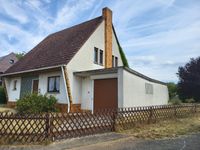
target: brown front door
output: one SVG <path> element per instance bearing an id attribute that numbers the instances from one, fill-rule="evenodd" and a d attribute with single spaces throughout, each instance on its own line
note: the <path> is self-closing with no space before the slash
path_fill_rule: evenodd
<path id="1" fill-rule="evenodd" d="M 38 88 L 39 80 L 33 80 L 32 84 L 33 82 L 32 89 L 32 93 L 36 93 L 37 95 L 38 91 Z"/>
<path id="2" fill-rule="evenodd" d="M 118 106 L 118 92 L 117 79 L 115 78 L 111 78 L 113 79 L 98 79 L 94 80 L 94 109 L 95 111 L 99 109 L 108 108 L 117 108 Z"/>

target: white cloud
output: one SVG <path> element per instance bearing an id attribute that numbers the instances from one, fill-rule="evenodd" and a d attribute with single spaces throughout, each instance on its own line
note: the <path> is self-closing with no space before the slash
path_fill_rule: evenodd
<path id="1" fill-rule="evenodd" d="M 24 22 L 25 24 L 28 20 L 28 16 L 27 18 L 26 13 L 23 9 L 21 9 L 18 3 L 14 3 L 13 1 L 1 0 L 0 3 L 1 4 L 0 7 L 0 11 L 1 13 L 5 13 L 7 15 L 11 18 L 14 19 L 23 24 Z"/>
<path id="2" fill-rule="evenodd" d="M 32 30 L 24 29 L 21 25 L 17 24 L 11 24 L 5 21 L 0 22 L 0 33 L 1 41 L 0 56 L 12 51 L 16 52 L 23 51 L 28 51 L 38 44 L 44 37 L 53 32 L 60 30 L 69 26 L 74 21 L 77 19 L 79 14 L 92 7 L 93 7 L 94 0 L 84 1 L 85 2 L 77 1 L 66 1 L 62 7 L 63 8 L 59 8 L 56 16 L 54 19 L 51 15 L 51 12 L 47 11 L 44 6 L 49 1 L 39 1 L 24 1 L 24 3 L 10 3 L 6 1 L 0 8 L 4 8 L 7 10 L 6 15 L 10 14 L 9 17 L 14 17 L 21 23 L 27 23 L 29 20 L 31 24 L 36 24 L 36 27 Z M 5 38 L 3 38 L 5 35 L 10 38 L 18 39 L 17 43 L 12 44 Z M 26 19 L 29 17 L 30 20 Z M 70 4 L 73 3 L 73 6 Z M 18 11 L 19 13 L 15 12 Z M 26 14 L 25 12 L 26 9 Z"/>

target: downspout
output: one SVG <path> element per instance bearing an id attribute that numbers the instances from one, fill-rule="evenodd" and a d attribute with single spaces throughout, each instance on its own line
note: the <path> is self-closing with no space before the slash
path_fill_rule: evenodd
<path id="1" fill-rule="evenodd" d="M 9 100 L 8 95 L 6 82 L 6 78 L 2 78 L 3 87 L 5 92 L 6 98 L 6 105 L 8 101 Z"/>
<path id="2" fill-rule="evenodd" d="M 61 66 L 62 74 L 64 81 L 64 85 L 66 93 L 68 97 L 67 99 L 68 105 L 68 112 L 70 112 L 70 102 L 67 88 L 66 77 L 65 78 L 64 67 L 66 66 Z"/>

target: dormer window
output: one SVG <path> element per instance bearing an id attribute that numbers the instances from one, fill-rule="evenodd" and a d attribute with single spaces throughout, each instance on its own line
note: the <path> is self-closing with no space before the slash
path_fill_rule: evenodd
<path id="1" fill-rule="evenodd" d="M 12 59 L 10 59 L 9 62 L 10 64 L 14 64 L 14 60 Z"/>

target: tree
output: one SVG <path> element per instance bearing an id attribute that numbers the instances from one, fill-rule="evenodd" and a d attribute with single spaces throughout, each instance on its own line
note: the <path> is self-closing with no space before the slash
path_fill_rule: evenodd
<path id="1" fill-rule="evenodd" d="M 177 85 L 175 83 L 171 82 L 167 83 L 167 85 L 169 93 L 169 98 L 171 99 L 175 97 L 176 95 L 177 97 Z"/>
<path id="2" fill-rule="evenodd" d="M 177 74 L 179 78 L 178 87 L 178 92 L 180 99 L 186 100 L 187 99 L 193 99 L 197 102 L 200 102 L 200 57 L 199 57 L 195 59 L 194 58 L 190 59 L 190 61 L 184 66 L 179 67 L 178 72 Z"/>
<path id="3" fill-rule="evenodd" d="M 20 53 L 15 53 L 15 54 L 18 59 L 19 60 L 24 57 L 25 53 L 26 52 L 18 52 Z"/>

